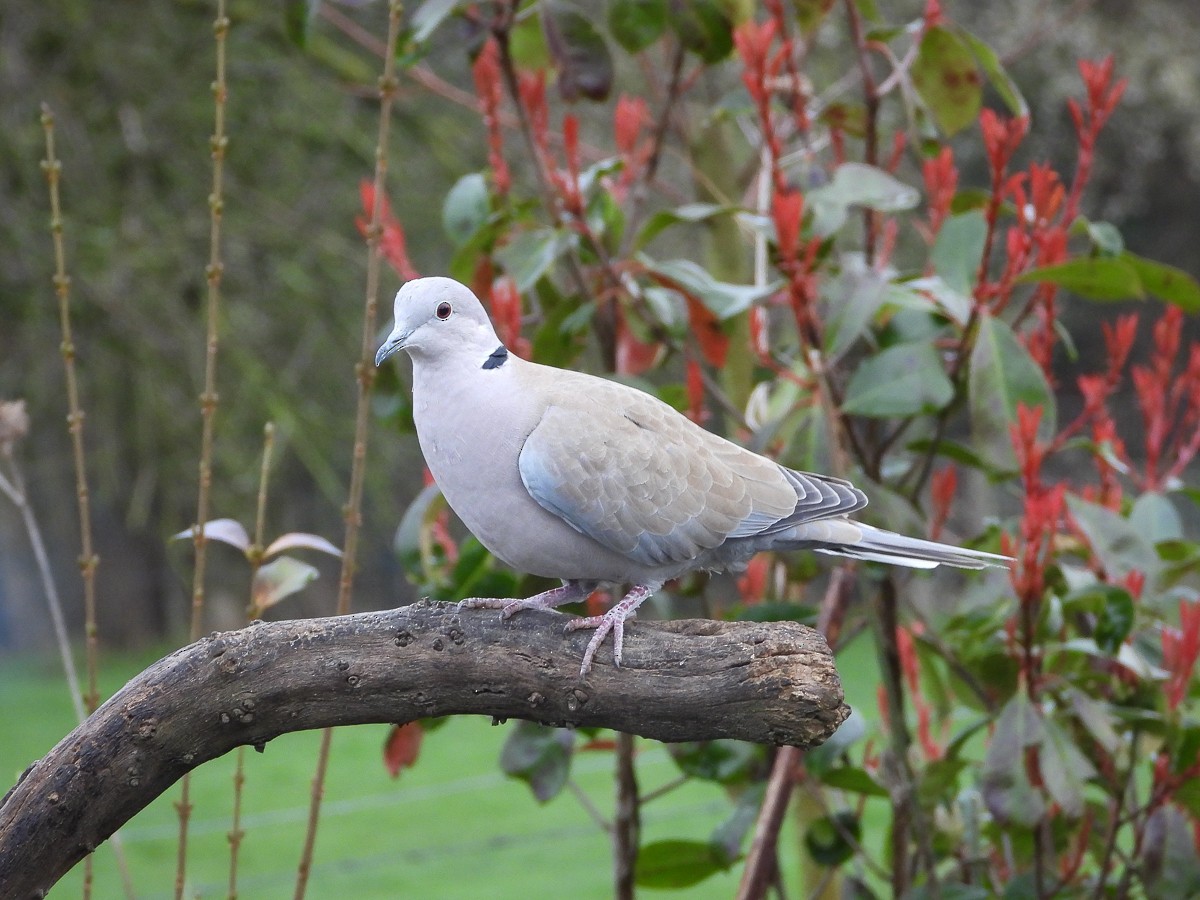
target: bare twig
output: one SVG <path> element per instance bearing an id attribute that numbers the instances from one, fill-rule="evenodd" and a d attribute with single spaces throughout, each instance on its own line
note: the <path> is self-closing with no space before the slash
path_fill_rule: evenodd
<path id="1" fill-rule="evenodd" d="M 259 608 L 254 592 L 255 578 L 261 566 L 264 542 L 266 505 L 272 454 L 274 445 L 275 429 L 272 423 L 265 425 L 253 544 L 248 555 L 250 564 L 248 623 L 259 617 Z M 244 768 L 245 747 L 238 747 L 236 754 L 233 806 L 230 831 L 228 835 L 230 846 L 230 866 L 227 899 L 233 900 L 237 898 L 237 876 L 241 843 L 244 837 L 244 832 L 241 827 L 241 811 L 245 779 Z"/>
<path id="2" fill-rule="evenodd" d="M 191 638 L 195 640 L 201 634 L 205 591 L 204 585 L 207 540 L 202 527 L 208 518 L 216 412 L 219 400 L 216 388 L 216 369 L 219 334 L 220 293 L 223 270 L 221 251 L 221 225 L 223 217 L 223 178 L 227 139 L 225 131 L 225 110 L 227 99 L 226 66 L 226 40 L 231 23 L 226 14 L 226 0 L 217 0 L 217 13 L 213 25 L 216 54 L 216 73 L 212 87 L 214 102 L 214 131 L 209 143 L 212 166 L 212 183 L 209 197 L 210 219 L 209 263 L 206 267 L 207 297 L 204 389 L 200 397 L 202 425 L 201 447 L 198 468 L 197 517 L 193 532 L 195 551 L 190 629 Z M 181 900 L 185 888 L 188 827 L 191 810 L 189 779 L 185 776 L 182 782 L 180 799 L 177 804 L 179 823 L 175 891 L 175 900 Z"/>
<path id="3" fill-rule="evenodd" d="M 371 215 L 366 237 L 368 255 L 361 345 L 356 370 L 358 390 L 350 483 L 345 511 L 345 530 L 337 606 L 339 616 L 347 614 L 351 607 L 364 482 L 371 392 L 375 377 L 372 361 L 376 327 L 381 265 L 380 249 L 387 168 L 387 153 L 394 96 L 398 87 L 395 59 L 403 8 L 400 0 L 389 2 L 388 32 L 379 87 L 380 107 Z M 322 735 L 312 787 L 307 828 L 298 870 L 294 895 L 297 900 L 304 898 L 312 862 L 332 738 L 332 729 L 326 729 Z"/>
<path id="4" fill-rule="evenodd" d="M 54 286 L 57 297 L 62 340 L 61 345 L 68 399 L 68 431 L 71 436 L 80 532 L 81 553 L 79 563 L 83 584 L 87 689 L 83 696 L 86 713 L 94 711 L 99 701 L 97 682 L 98 656 L 98 633 L 96 615 L 95 574 L 99 559 L 93 549 L 89 492 L 85 462 L 84 433 L 84 413 L 80 403 L 75 363 L 76 357 L 70 314 L 70 279 L 66 272 L 66 265 L 60 195 L 61 164 L 55 152 L 54 116 L 48 105 L 43 103 L 41 121 L 45 137 L 46 156 L 42 164 L 48 187 L 51 211 L 51 229 L 55 260 Z M 93 877 L 92 861 L 90 856 L 85 862 L 82 894 L 85 900 L 91 896 Z M 116 844 L 119 865 L 128 893 L 131 889 L 128 870 L 120 845 Z"/>
<path id="5" fill-rule="evenodd" d="M 614 877 L 614 896 L 620 900 L 631 900 L 634 896 L 636 865 L 640 843 L 640 806 L 639 791 L 634 764 L 635 740 L 632 734 L 618 731 L 616 741 L 616 803 L 613 827 Z"/>

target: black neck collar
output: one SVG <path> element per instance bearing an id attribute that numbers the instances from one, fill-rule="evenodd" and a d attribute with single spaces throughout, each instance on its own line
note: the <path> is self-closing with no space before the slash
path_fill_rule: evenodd
<path id="1" fill-rule="evenodd" d="M 485 360 L 482 366 L 484 370 L 496 369 L 503 365 L 507 361 L 508 355 L 508 351 L 502 343 Z"/>

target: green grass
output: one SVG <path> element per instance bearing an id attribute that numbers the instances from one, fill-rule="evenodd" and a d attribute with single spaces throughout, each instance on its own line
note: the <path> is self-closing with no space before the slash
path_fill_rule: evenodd
<path id="1" fill-rule="evenodd" d="M 509 730 L 477 717 L 457 717 L 426 736 L 418 764 L 394 781 L 386 775 L 381 756 L 386 726 L 343 728 L 336 733 L 309 897 L 347 895 L 361 898 L 432 895 L 442 898 L 557 896 L 611 896 L 610 841 L 568 791 L 541 807 L 524 784 L 505 777 L 498 768 L 499 751 Z M 270 743 L 262 754 L 247 750 L 243 847 L 238 883 L 243 897 L 291 898 L 319 735 L 314 732 L 284 736 Z M 53 659 L 0 662 L 0 716 L 7 724 L 0 742 L 0 793 L 73 726 L 69 704 Z M 187 897 L 225 897 L 234 754 L 196 769 L 192 779 L 193 818 L 190 836 Z M 177 828 L 177 785 L 133 819 L 121 832 L 138 897 L 147 900 L 172 896 Z M 644 813 L 643 840 L 706 839 L 731 809 L 721 786 L 694 781 L 648 804 Z M 605 816 L 612 812 L 612 755 L 604 751 L 576 755 L 573 777 Z M 847 685 L 848 700 L 874 718 L 874 666 L 866 640 L 850 646 L 842 671 L 859 674 Z M 646 792 L 675 778 L 677 771 L 661 744 L 642 741 L 636 768 L 642 789 Z M 102 689 L 107 696 L 153 659 L 153 655 L 105 658 Z M 111 848 L 104 846 L 96 855 L 97 897 L 119 897 L 122 892 Z M 685 896 L 723 898 L 735 893 L 740 866 L 685 891 Z M 77 867 L 50 892 L 51 899 L 79 896 L 82 869 Z M 799 882 L 799 854 L 784 851 L 787 880 Z M 795 844 L 794 828 L 785 828 L 784 847 Z"/>

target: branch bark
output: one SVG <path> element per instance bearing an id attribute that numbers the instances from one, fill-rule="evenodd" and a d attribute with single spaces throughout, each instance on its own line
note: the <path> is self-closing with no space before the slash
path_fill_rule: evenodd
<path id="1" fill-rule="evenodd" d="M 282 733 L 340 725 L 404 722 L 433 715 L 470 714 L 530 719 L 558 726 L 607 727 L 668 742 L 727 738 L 810 747 L 824 742 L 849 713 L 828 646 L 818 633 L 799 624 L 708 621 L 639 622 L 627 631 L 622 668 L 614 668 L 605 653 L 585 679 L 577 671 L 589 632 L 563 633 L 564 614 L 529 610 L 503 623 L 495 612 L 424 601 L 402 609 L 330 618 L 264 623 L 202 639 L 157 662 L 135 678 L 24 774 L 0 803 L 0 897 L 40 897 L 79 860 L 188 771 L 243 744 L 260 749 Z"/>

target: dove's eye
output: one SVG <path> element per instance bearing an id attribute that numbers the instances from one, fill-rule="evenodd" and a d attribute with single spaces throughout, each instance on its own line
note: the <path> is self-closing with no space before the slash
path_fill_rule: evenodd
<path id="1" fill-rule="evenodd" d="M 442 302 L 436 307 L 435 314 L 439 320 L 443 320 L 448 319 L 452 312 L 451 304 L 447 302 Z"/>

